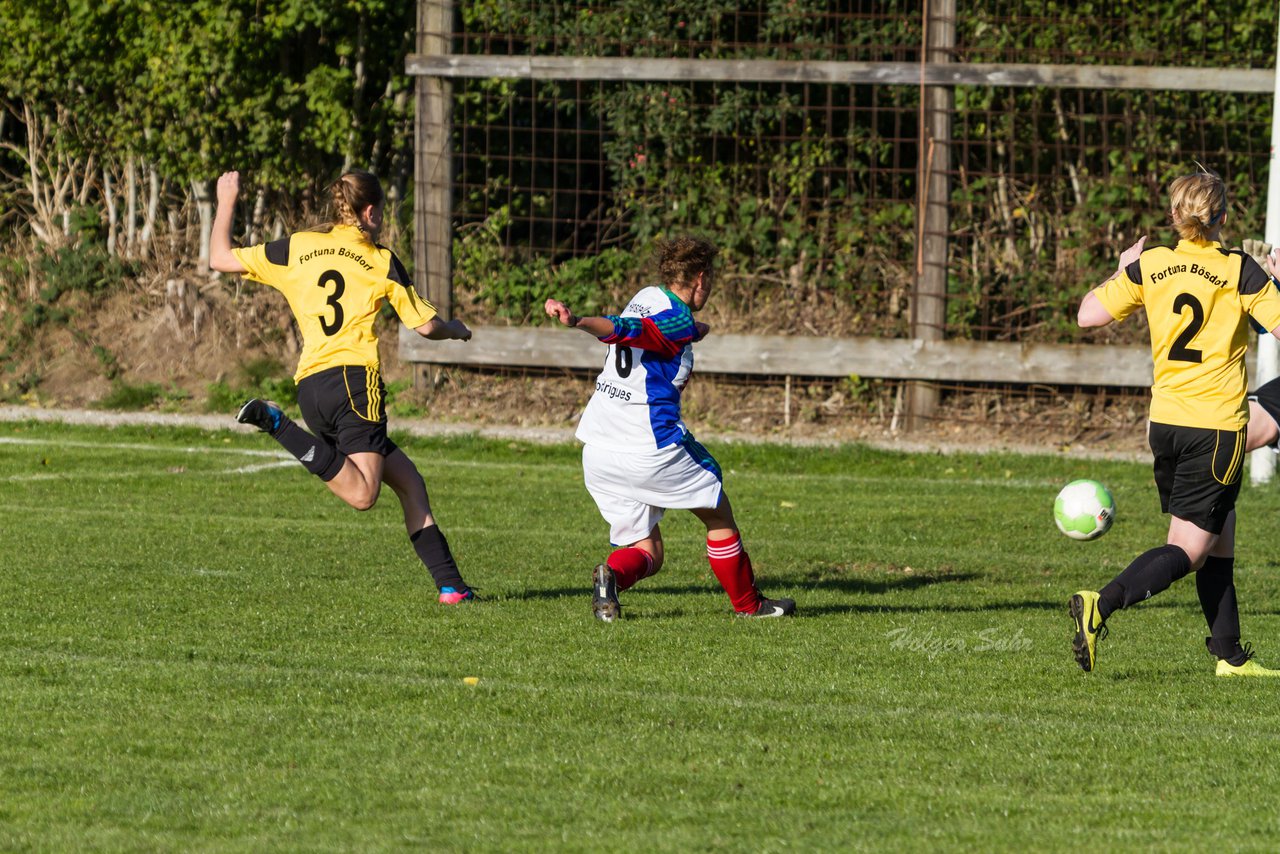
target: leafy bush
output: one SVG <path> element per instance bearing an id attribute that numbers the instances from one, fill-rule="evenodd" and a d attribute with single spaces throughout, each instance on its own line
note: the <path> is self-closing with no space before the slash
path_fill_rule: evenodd
<path id="1" fill-rule="evenodd" d="M 241 364 L 238 369 L 239 379 L 233 385 L 221 379 L 206 385 L 205 411 L 223 413 L 237 411 L 246 400 L 254 397 L 273 401 L 287 409 L 297 410 L 297 387 L 292 377 L 284 374 L 284 369 L 280 362 L 268 357 Z"/>
<path id="2" fill-rule="evenodd" d="M 112 384 L 111 391 L 96 403 L 97 408 L 124 411 L 133 411 L 154 408 L 168 410 L 180 407 L 189 400 L 190 396 L 187 392 L 175 386 L 166 388 L 157 383 L 147 382 L 135 385 L 117 379 Z"/>

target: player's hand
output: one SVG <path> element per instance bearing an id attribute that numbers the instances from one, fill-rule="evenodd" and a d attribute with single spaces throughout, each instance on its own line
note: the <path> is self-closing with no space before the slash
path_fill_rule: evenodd
<path id="1" fill-rule="evenodd" d="M 1147 237 L 1144 235 L 1137 240 L 1132 246 L 1122 252 L 1119 260 L 1118 269 L 1122 270 L 1138 259 L 1141 253 Z"/>
<path id="2" fill-rule="evenodd" d="M 1272 251 L 1272 245 L 1261 240 L 1251 239 L 1246 239 L 1242 241 L 1241 247 L 1244 253 L 1248 255 L 1263 269 L 1267 269 L 1267 257 Z"/>
<path id="3" fill-rule="evenodd" d="M 565 304 L 557 300 L 548 298 L 544 305 L 544 310 L 547 315 L 556 319 L 565 326 L 574 326 L 577 319 L 568 308 Z"/>
<path id="4" fill-rule="evenodd" d="M 468 341 L 472 338 L 472 332 L 462 320 L 456 318 L 450 321 L 450 326 L 455 340 Z"/>
<path id="5" fill-rule="evenodd" d="M 1266 255 L 1266 269 L 1272 278 L 1280 278 L 1280 247 L 1275 247 Z"/>
<path id="6" fill-rule="evenodd" d="M 695 335 L 693 339 L 695 342 L 703 340 L 709 332 L 709 324 L 695 320 L 694 324 L 695 328 Z"/>
<path id="7" fill-rule="evenodd" d="M 234 204 L 238 197 L 240 184 L 238 171 L 229 171 L 222 174 L 217 181 L 216 194 L 218 205 Z"/>

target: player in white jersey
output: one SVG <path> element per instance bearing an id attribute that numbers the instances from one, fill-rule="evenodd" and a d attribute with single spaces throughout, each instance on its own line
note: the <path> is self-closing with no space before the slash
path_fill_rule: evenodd
<path id="1" fill-rule="evenodd" d="M 559 300 L 549 299 L 544 306 L 547 314 L 565 325 L 587 331 L 609 346 L 605 363 L 577 430 L 583 449 L 584 480 L 601 513 L 611 527 L 610 538 L 615 550 L 593 572 L 593 614 L 602 621 L 614 621 L 622 612 L 616 593 L 659 571 L 665 551 L 659 525 L 666 509 L 689 509 L 706 525 L 708 562 L 739 615 L 751 617 L 790 616 L 796 609 L 792 599 L 766 599 L 756 587 L 752 565 L 741 541 L 717 462 L 693 437 L 681 419 L 680 394 L 693 369 L 693 343 L 706 335 L 709 327 L 692 316 L 704 306 L 711 291 L 716 247 L 705 240 L 683 237 L 659 243 L 659 273 L 664 284 L 640 290 L 620 315 L 578 317 Z"/>

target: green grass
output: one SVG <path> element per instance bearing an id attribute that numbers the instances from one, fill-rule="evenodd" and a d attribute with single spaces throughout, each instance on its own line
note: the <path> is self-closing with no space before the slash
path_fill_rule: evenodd
<path id="1" fill-rule="evenodd" d="M 666 520 L 667 568 L 623 597 L 627 620 L 607 626 L 590 619 L 589 569 L 607 553 L 607 530 L 582 486 L 577 449 L 458 438 L 402 442 L 424 473 L 438 517 L 482 604 L 443 608 L 408 545 L 392 493 L 366 515 L 347 509 L 260 435 L 3 423 L 0 445 L 0 850 L 860 850 L 1273 849 L 1280 827 L 1273 796 L 1280 787 L 1280 684 L 1215 679 L 1202 643 L 1204 627 L 1190 578 L 1152 602 L 1115 617 L 1095 674 L 1081 674 L 1071 657 L 1065 599 L 1078 588 L 1097 588 L 1165 534 L 1147 465 L 1040 457 L 908 455 L 856 448 L 806 449 L 714 444 L 763 589 L 798 600 L 799 618 L 756 623 L 734 619 L 706 564 L 701 526 L 686 512 Z M 1246 639 L 1257 642 L 1264 663 L 1280 664 L 1280 579 L 1273 545 L 1280 537 L 1280 497 L 1273 490 L 1245 488 L 1237 573 Z M 1097 543 L 1070 542 L 1052 527 L 1051 502 L 1061 484 L 1086 475 L 1109 485 L 1120 509 L 1116 527 Z"/>

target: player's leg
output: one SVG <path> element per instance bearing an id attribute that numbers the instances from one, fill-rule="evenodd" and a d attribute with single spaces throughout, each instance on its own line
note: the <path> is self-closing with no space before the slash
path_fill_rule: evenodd
<path id="1" fill-rule="evenodd" d="M 242 405 L 236 417 L 238 422 L 253 425 L 273 438 L 311 473 L 327 483 L 337 476 L 345 462 L 345 457 L 337 452 L 332 444 L 309 433 L 286 415 L 281 408 L 273 402 L 254 398 Z"/>
<path id="2" fill-rule="evenodd" d="M 607 558 L 605 563 L 597 565 L 593 571 L 592 611 L 596 619 L 606 622 L 612 622 L 620 618 L 622 611 L 618 593 L 632 587 L 639 581 L 656 573 L 661 567 L 664 556 L 664 548 L 660 527 L 655 523 L 647 536 L 628 545 L 616 547 Z M 637 512 L 647 517 L 651 508 L 641 504 Z"/>
<path id="3" fill-rule="evenodd" d="M 610 525 L 610 540 L 615 546 L 605 562 L 595 566 L 592 575 L 592 614 L 601 621 L 611 622 L 621 617 L 621 607 L 617 594 L 659 570 L 665 556 L 659 525 L 665 510 L 635 497 L 649 467 L 644 455 L 629 454 L 588 444 L 582 449 L 584 483 L 602 516 Z"/>
<path id="4" fill-rule="evenodd" d="M 1172 515 L 1166 544 L 1138 555 L 1120 574 L 1098 592 L 1080 591 L 1071 598 L 1068 608 L 1076 626 L 1073 649 L 1082 670 L 1091 671 L 1096 661 L 1096 643 L 1106 635 L 1102 627 L 1113 613 L 1155 596 L 1204 563 L 1217 544 L 1239 491 L 1246 431 L 1224 431 L 1181 427 L 1152 423 L 1148 434 L 1154 457 L 1153 469 L 1163 511 Z"/>
<path id="5" fill-rule="evenodd" d="M 1251 400 L 1249 404 L 1250 412 L 1250 420 L 1248 425 L 1247 444 L 1246 451 L 1251 452 L 1260 448 L 1269 447 L 1275 448 L 1280 437 L 1280 426 L 1270 412 L 1262 406 L 1255 400 Z"/>
<path id="6" fill-rule="evenodd" d="M 707 556 L 712 570 L 730 598 L 734 611 L 741 616 L 760 617 L 790 616 L 795 612 L 795 601 L 788 599 L 768 599 L 758 589 L 750 557 L 743 544 L 730 501 L 723 489 L 721 471 L 718 461 L 689 434 L 682 443 L 684 455 L 670 465 L 675 478 L 687 482 L 682 498 L 693 499 L 692 503 L 672 502 L 669 506 L 689 508 L 702 521 L 707 531 Z"/>
<path id="7" fill-rule="evenodd" d="M 411 459 L 398 447 L 386 457 L 382 474 L 385 481 L 397 495 L 402 507 L 406 530 L 418 556 L 431 575 L 439 591 L 440 602 L 447 604 L 454 604 L 474 598 L 474 594 L 463 579 L 447 541 L 433 517 L 424 480 Z"/>
<path id="8" fill-rule="evenodd" d="M 665 551 L 661 532 L 659 525 L 654 525 L 648 536 L 631 544 L 615 548 L 606 559 L 606 565 L 614 574 L 618 591 L 624 591 L 632 587 L 641 580 L 656 574 L 662 567 Z"/>
<path id="9" fill-rule="evenodd" d="M 1171 524 L 1169 541 L 1165 545 L 1145 552 L 1134 559 L 1126 568 L 1099 591 L 1081 590 L 1069 599 L 1069 613 L 1074 623 L 1073 652 L 1080 667 L 1088 673 L 1096 666 L 1097 643 L 1106 637 L 1106 621 L 1114 612 L 1148 599 L 1166 589 L 1175 581 L 1192 571 L 1192 561 L 1185 548 L 1194 539 L 1189 532 L 1180 531 L 1176 538 Z M 1210 544 L 1202 543 L 1198 548 L 1207 553 Z M 1174 523 L 1185 522 L 1175 518 Z"/>
<path id="10" fill-rule="evenodd" d="M 305 377 L 298 383 L 298 403 L 310 433 L 293 421 L 275 403 L 254 399 L 244 404 L 237 415 L 238 422 L 251 424 L 268 433 L 312 473 L 318 476 L 332 492 L 355 509 L 367 510 L 375 504 L 380 490 L 383 461 L 387 444 L 383 385 L 377 371 L 355 366 L 338 366 Z"/>
<path id="11" fill-rule="evenodd" d="M 335 477 L 327 482 L 328 489 L 356 510 L 364 511 L 373 508 L 380 493 L 384 467 L 384 458 L 380 452 L 359 452 L 346 455 L 344 463 Z"/>
<path id="12" fill-rule="evenodd" d="M 1215 674 L 1226 677 L 1241 676 L 1280 677 L 1280 670 L 1265 668 L 1253 659 L 1252 649 L 1240 642 L 1241 633 L 1234 576 L 1234 539 L 1236 515 L 1233 511 L 1227 518 L 1217 544 L 1205 559 L 1203 565 L 1196 573 L 1197 593 L 1211 634 L 1206 639 L 1206 647 L 1218 659 Z"/>
<path id="13" fill-rule="evenodd" d="M 1249 397 L 1250 420 L 1248 427 L 1248 442 L 1246 450 L 1250 451 L 1269 446 L 1275 449 L 1280 438 L 1280 377 L 1258 387 Z"/>
<path id="14" fill-rule="evenodd" d="M 387 422 L 385 410 L 385 388 L 377 368 L 347 365 L 335 367 L 304 378 L 299 385 L 298 402 L 307 425 L 317 436 L 330 442 L 339 454 L 347 456 L 345 463 L 328 485 L 333 493 L 357 510 L 368 510 L 374 506 L 380 494 L 386 458 L 396 449 L 387 434 Z"/>
<path id="15" fill-rule="evenodd" d="M 790 599 L 768 599 L 758 589 L 751 560 L 743 544 L 740 532 L 736 524 L 730 500 L 722 488 L 716 507 L 690 509 L 706 527 L 708 561 L 713 572 L 728 595 L 736 613 L 743 616 L 762 617 L 789 616 L 795 612 L 795 601 Z"/>
<path id="16" fill-rule="evenodd" d="M 1210 633 L 1205 645 L 1216 657 L 1236 666 L 1243 664 L 1247 659 L 1240 644 L 1240 626 L 1234 579 L 1234 539 L 1235 515 L 1234 510 L 1228 518 L 1220 538 L 1196 574 L 1197 593 Z"/>
<path id="17" fill-rule="evenodd" d="M 1099 612 L 1104 621 L 1114 612 L 1156 595 L 1193 570 L 1199 568 L 1216 544 L 1234 505 L 1239 489 L 1245 432 L 1208 430 L 1151 424 L 1150 440 L 1155 459 L 1153 467 L 1163 511 L 1172 515 L 1165 545 L 1148 551 L 1138 557 L 1109 584 L 1100 591 Z"/>

